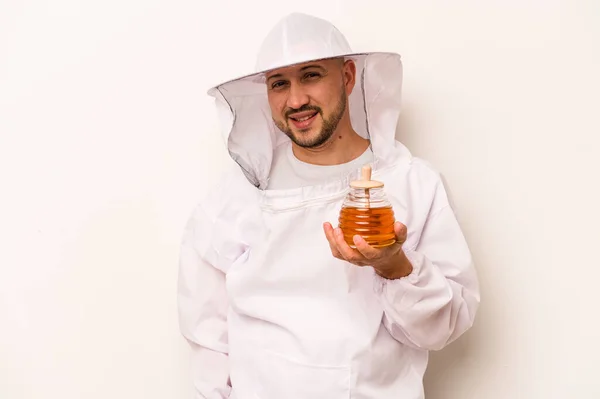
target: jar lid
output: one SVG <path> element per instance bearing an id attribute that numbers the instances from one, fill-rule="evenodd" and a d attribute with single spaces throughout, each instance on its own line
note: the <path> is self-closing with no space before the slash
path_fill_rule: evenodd
<path id="1" fill-rule="evenodd" d="M 353 188 L 361 188 L 365 189 L 378 188 L 385 186 L 383 185 L 385 184 L 379 181 L 371 180 L 372 169 L 370 165 L 364 165 L 361 170 L 361 179 L 350 182 L 350 186 Z"/>

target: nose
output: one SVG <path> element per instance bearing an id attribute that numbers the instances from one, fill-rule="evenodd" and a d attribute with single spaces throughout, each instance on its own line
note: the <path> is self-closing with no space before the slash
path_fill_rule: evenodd
<path id="1" fill-rule="evenodd" d="M 286 103 L 287 107 L 294 109 L 298 109 L 304 105 L 308 104 L 309 100 L 309 97 L 303 88 L 299 84 L 292 83 L 288 91 L 288 97 Z"/>

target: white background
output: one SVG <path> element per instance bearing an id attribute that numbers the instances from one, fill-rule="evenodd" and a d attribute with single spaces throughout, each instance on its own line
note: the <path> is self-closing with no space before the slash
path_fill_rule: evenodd
<path id="1" fill-rule="evenodd" d="M 182 228 L 193 206 L 228 162 L 207 89 L 215 83 L 253 70 L 255 50 L 270 27 L 287 12 L 304 11 L 329 19 L 344 32 L 355 50 L 385 50 L 401 52 L 405 65 L 404 107 L 398 137 L 417 155 L 427 159 L 446 177 L 481 277 L 482 303 L 475 327 L 455 344 L 433 355 L 426 381 L 428 399 L 600 399 L 598 359 L 600 352 L 600 302 L 599 213 L 600 3 L 594 0 L 382 1 L 211 1 L 124 0 L 86 1 L 0 0 L 0 399 L 191 398 L 187 349 L 178 331 L 176 309 L 177 260 Z"/>

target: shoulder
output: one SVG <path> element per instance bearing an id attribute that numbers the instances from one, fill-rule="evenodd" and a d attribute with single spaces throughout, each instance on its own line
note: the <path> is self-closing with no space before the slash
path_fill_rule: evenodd
<path id="1" fill-rule="evenodd" d="M 443 207 L 449 204 L 443 177 L 441 172 L 429 161 L 423 158 L 412 155 L 402 144 L 398 143 L 399 148 L 397 165 L 394 169 L 394 176 L 389 185 L 393 193 L 403 198 L 414 207 L 424 207 L 423 211 L 428 210 L 433 211 L 437 208 Z"/>
<path id="2" fill-rule="evenodd" d="M 227 216 L 235 217 L 236 213 L 241 212 L 244 205 L 254 193 L 255 189 L 244 175 L 239 166 L 233 165 L 221 173 L 217 181 L 206 186 L 195 206 L 193 210 L 190 219 L 197 222 L 201 220 L 205 223 L 209 222 L 213 224 L 219 219 L 227 218 Z"/>
<path id="3" fill-rule="evenodd" d="M 428 191 L 438 186 L 442 181 L 441 173 L 434 167 L 432 163 L 425 159 L 415 156 L 400 142 L 396 141 L 395 155 L 396 161 L 395 173 L 401 175 L 396 177 L 406 182 L 412 187 L 417 190 L 423 190 Z"/>
<path id="4" fill-rule="evenodd" d="M 234 168 L 223 173 L 218 182 L 208 187 L 201 199 L 194 207 L 187 221 L 184 233 L 184 246 L 191 247 L 214 266 L 222 271 L 226 271 L 230 264 L 246 250 L 247 245 L 243 235 L 250 231 L 248 219 L 254 215 L 253 194 L 255 198 L 255 187 L 247 180 L 242 171 Z"/>
<path id="5" fill-rule="evenodd" d="M 421 180 L 430 184 L 439 184 L 441 181 L 441 173 L 435 168 L 431 162 L 422 158 L 418 157 L 412 157 L 409 166 L 409 174 L 413 175 Z"/>

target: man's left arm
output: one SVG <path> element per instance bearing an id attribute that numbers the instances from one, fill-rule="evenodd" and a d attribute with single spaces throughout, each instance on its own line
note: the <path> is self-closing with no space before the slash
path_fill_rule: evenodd
<path id="1" fill-rule="evenodd" d="M 478 281 L 469 249 L 452 209 L 449 205 L 445 205 L 428 218 L 418 244 L 415 249 L 401 250 L 398 267 L 402 277 L 378 273 L 380 284 L 379 295 L 384 311 L 383 324 L 395 339 L 410 346 L 430 350 L 438 350 L 455 340 L 472 326 L 480 301 Z"/>
<path id="2" fill-rule="evenodd" d="M 439 183 L 431 211 L 428 216 L 417 244 L 412 248 L 403 248 L 407 234 L 405 226 L 398 222 L 395 227 L 398 243 L 390 247 L 380 249 L 372 248 L 362 238 L 355 236 L 356 250 L 346 244 L 339 228 L 334 229 L 328 222 L 323 227 L 334 256 L 358 266 L 372 266 L 377 273 L 378 285 L 377 291 L 384 311 L 383 324 L 396 340 L 412 347 L 429 350 L 438 350 L 455 340 L 472 326 L 480 301 L 478 280 L 469 249 L 456 217 L 449 203 L 443 184 Z"/>

